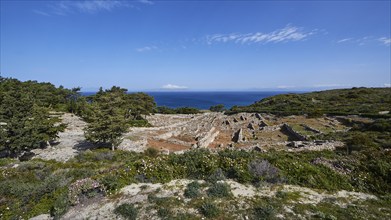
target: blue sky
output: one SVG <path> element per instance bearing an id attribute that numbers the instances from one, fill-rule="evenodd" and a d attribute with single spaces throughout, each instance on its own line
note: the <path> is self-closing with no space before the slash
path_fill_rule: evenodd
<path id="1" fill-rule="evenodd" d="M 81 86 L 85 92 L 102 86 L 106 88 L 115 85 L 127 88 L 132 91 L 185 89 L 190 90 L 283 90 L 322 89 L 357 86 L 376 87 L 390 86 L 391 76 L 391 30 L 390 1 L 191 1 L 7 1 L 1 0 L 1 48 L 0 69 L 2 76 L 28 80 L 47 81 L 70 88 Z"/>

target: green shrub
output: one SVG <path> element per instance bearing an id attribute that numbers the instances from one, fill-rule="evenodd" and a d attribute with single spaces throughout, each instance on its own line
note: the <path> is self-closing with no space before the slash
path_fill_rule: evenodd
<path id="1" fill-rule="evenodd" d="M 201 185 L 196 181 L 192 182 L 187 185 L 187 187 L 184 192 L 184 196 L 188 198 L 195 198 L 199 196 L 200 195 L 200 191 Z"/>
<path id="2" fill-rule="evenodd" d="M 254 218 L 255 219 L 259 220 L 270 219 L 275 215 L 275 211 L 273 207 L 274 206 L 268 205 L 256 205 L 254 208 L 253 212 Z"/>
<path id="3" fill-rule="evenodd" d="M 68 209 L 70 204 L 69 203 L 68 194 L 67 190 L 63 190 L 56 194 L 55 195 L 55 199 L 53 203 L 52 207 L 50 210 L 50 215 L 54 217 L 54 219 L 58 219 L 64 214 L 65 214 Z"/>
<path id="4" fill-rule="evenodd" d="M 209 109 L 210 111 L 215 112 L 223 112 L 225 110 L 225 106 L 222 104 L 217 104 L 219 105 L 211 106 Z"/>
<path id="5" fill-rule="evenodd" d="M 224 180 L 226 179 L 224 173 L 221 168 L 219 168 L 215 170 L 207 179 L 207 181 L 213 183 L 219 181 Z"/>
<path id="6" fill-rule="evenodd" d="M 208 196 L 220 198 L 226 197 L 230 196 L 231 192 L 231 190 L 230 186 L 226 183 L 216 182 L 211 185 L 207 191 Z"/>
<path id="7" fill-rule="evenodd" d="M 157 149 L 149 147 L 149 148 L 146 149 L 144 153 L 146 156 L 154 158 L 158 156 L 159 155 L 159 151 Z"/>
<path id="8" fill-rule="evenodd" d="M 159 208 L 157 212 L 158 216 L 162 219 L 171 219 L 172 213 L 170 209 L 166 208 Z"/>
<path id="9" fill-rule="evenodd" d="M 90 177 L 94 175 L 95 173 L 93 169 L 87 168 L 72 168 L 74 169 L 70 169 L 66 174 L 66 176 L 75 179 L 81 179 Z"/>
<path id="10" fill-rule="evenodd" d="M 126 219 L 131 220 L 136 220 L 138 213 L 138 211 L 133 204 L 124 203 L 119 206 L 115 208 L 114 213 L 121 216 Z"/>
<path id="11" fill-rule="evenodd" d="M 148 194 L 148 198 L 147 196 L 149 202 L 151 203 L 155 203 L 159 198 L 154 194 Z"/>
<path id="12" fill-rule="evenodd" d="M 278 198 L 282 199 L 286 199 L 288 197 L 288 193 L 280 190 L 276 192 L 275 196 Z"/>
<path id="13" fill-rule="evenodd" d="M 170 155 L 168 163 L 175 167 L 174 171 L 178 176 L 178 178 L 202 179 L 211 175 L 218 168 L 218 159 L 217 155 L 212 154 L 209 150 L 203 149 L 198 149 L 194 150 L 188 151 L 181 155 Z"/>
<path id="14" fill-rule="evenodd" d="M 216 217 L 220 214 L 220 210 L 219 209 L 216 205 L 211 202 L 207 201 L 208 202 L 204 202 L 200 207 L 199 210 L 204 216 L 208 218 L 212 218 Z"/>
<path id="15" fill-rule="evenodd" d="M 346 145 L 346 149 L 348 154 L 350 154 L 354 151 L 358 151 L 362 150 L 366 148 L 373 147 L 374 145 L 373 141 L 369 138 L 367 134 L 363 133 L 355 133 L 351 138 L 347 140 Z"/>
<path id="16" fill-rule="evenodd" d="M 104 176 L 99 182 L 103 185 L 105 189 L 109 191 L 113 191 L 120 188 L 122 186 L 119 181 L 117 176 L 113 175 L 106 175 L 108 176 Z"/>

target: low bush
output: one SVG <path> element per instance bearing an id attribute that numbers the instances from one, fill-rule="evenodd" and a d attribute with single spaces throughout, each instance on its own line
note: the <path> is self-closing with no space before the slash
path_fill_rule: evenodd
<path id="1" fill-rule="evenodd" d="M 105 190 L 109 191 L 113 191 L 118 189 L 122 186 L 119 181 L 117 176 L 115 175 L 106 175 L 108 176 L 104 176 L 99 182 L 103 185 Z"/>
<path id="2" fill-rule="evenodd" d="M 231 195 L 231 190 L 230 186 L 226 183 L 216 182 L 211 185 L 207 191 L 208 196 L 220 198 L 227 197 Z"/>
<path id="3" fill-rule="evenodd" d="M 200 213 L 204 215 L 205 217 L 209 218 L 213 218 L 217 217 L 220 213 L 220 211 L 218 207 L 216 205 L 209 201 L 206 201 L 201 205 L 199 209 Z"/>
<path id="4" fill-rule="evenodd" d="M 119 206 L 115 208 L 114 213 L 121 216 L 126 219 L 131 220 L 135 220 L 137 219 L 138 211 L 133 204 L 124 203 Z"/>
<path id="5" fill-rule="evenodd" d="M 162 219 L 171 219 L 172 215 L 172 211 L 170 209 L 166 208 L 159 208 L 157 212 L 158 216 Z"/>
<path id="6" fill-rule="evenodd" d="M 64 190 L 61 190 L 57 193 L 54 196 L 55 199 L 52 206 L 50 210 L 50 215 L 53 216 L 54 219 L 58 219 L 64 214 L 65 214 L 68 209 L 70 204 L 69 201 L 68 196 L 68 192 L 66 189 L 62 189 Z"/>
<path id="7" fill-rule="evenodd" d="M 196 181 L 192 182 L 187 185 L 187 187 L 184 192 L 184 196 L 188 198 L 194 198 L 198 197 L 201 193 L 200 192 L 201 185 Z"/>
<path id="8" fill-rule="evenodd" d="M 213 183 L 219 181 L 224 180 L 226 179 L 224 173 L 221 168 L 219 168 L 215 170 L 207 179 L 207 181 Z"/>
<path id="9" fill-rule="evenodd" d="M 253 209 L 253 214 L 254 219 L 261 220 L 263 220 L 272 219 L 275 214 L 275 210 L 274 210 L 273 206 L 269 205 L 256 205 Z"/>
<path id="10" fill-rule="evenodd" d="M 248 166 L 249 171 L 252 175 L 253 177 L 253 181 L 256 183 L 261 181 L 265 181 L 271 183 L 276 183 L 280 181 L 280 177 L 278 168 L 275 167 L 266 160 L 261 160 L 257 160 L 251 161 Z"/>
<path id="11" fill-rule="evenodd" d="M 144 153 L 146 156 L 154 158 L 158 156 L 159 155 L 159 151 L 157 149 L 149 147 L 149 148 L 146 149 Z"/>
<path id="12" fill-rule="evenodd" d="M 69 186 L 69 190 L 68 197 L 71 205 L 75 205 L 79 204 L 81 199 L 88 198 L 86 199 L 91 198 L 97 195 L 98 194 L 103 194 L 104 192 L 104 187 L 97 181 L 90 178 L 86 178 L 84 179 L 78 180 Z"/>

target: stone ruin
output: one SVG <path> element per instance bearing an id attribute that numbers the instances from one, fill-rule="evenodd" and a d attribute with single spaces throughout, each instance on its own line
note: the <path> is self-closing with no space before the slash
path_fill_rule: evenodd
<path id="1" fill-rule="evenodd" d="M 340 145 L 340 143 L 326 142 L 328 143 L 312 142 L 308 141 L 308 137 L 295 130 L 281 118 L 269 114 L 251 113 L 241 113 L 233 115 L 225 115 L 222 113 L 209 113 L 189 115 L 169 115 L 157 114 L 149 116 L 146 119 L 154 126 L 149 128 L 132 128 L 130 132 L 126 134 L 129 138 L 125 138 L 126 142 L 122 149 L 128 149 L 128 150 L 152 147 L 165 152 L 182 152 L 189 149 L 196 148 L 225 149 L 223 148 L 238 148 L 248 150 L 262 151 L 271 146 L 276 146 L 281 149 L 291 150 L 294 151 L 300 149 L 330 149 Z M 300 125 L 315 134 L 321 134 L 320 130 L 306 124 L 303 120 Z M 331 125 L 328 121 L 324 119 L 329 126 L 336 127 Z M 295 117 L 285 117 L 290 120 Z M 332 123 L 339 123 L 333 119 Z"/>

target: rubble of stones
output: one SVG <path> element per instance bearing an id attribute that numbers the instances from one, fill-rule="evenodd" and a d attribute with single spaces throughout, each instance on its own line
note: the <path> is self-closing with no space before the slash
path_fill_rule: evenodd
<path id="1" fill-rule="evenodd" d="M 179 115 L 181 114 L 170 115 L 158 114 L 147 116 L 147 119 L 153 127 L 145 128 L 132 128 L 130 132 L 126 134 L 123 142 L 120 147 L 125 150 L 142 151 L 149 147 L 155 148 L 165 153 L 181 153 L 189 149 L 202 148 L 207 148 L 215 150 L 226 149 L 224 148 L 262 151 L 266 151 L 272 148 L 290 151 L 313 150 L 333 150 L 337 147 L 343 146 L 343 142 L 331 141 L 322 141 L 310 138 L 325 132 L 334 132 L 348 129 L 335 118 L 329 117 L 323 117 L 315 119 L 308 119 L 304 116 L 298 116 L 278 117 L 270 114 L 248 113 L 242 113 L 231 115 L 226 115 L 222 113 L 215 113 L 209 112 L 207 113 L 188 115 Z M 295 127 L 302 128 L 296 131 Z"/>

